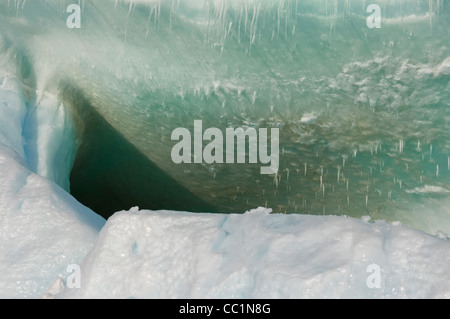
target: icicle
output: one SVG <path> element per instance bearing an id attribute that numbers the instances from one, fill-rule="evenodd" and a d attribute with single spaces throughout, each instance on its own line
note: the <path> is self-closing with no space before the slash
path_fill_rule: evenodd
<path id="1" fill-rule="evenodd" d="M 278 188 L 278 186 L 279 180 L 277 172 L 274 176 L 274 180 L 276 187 L 277 190 Z"/>
<path id="2" fill-rule="evenodd" d="M 429 19 L 430 29 L 432 29 L 432 24 L 433 8 L 433 0 L 428 0 L 429 10 Z"/>

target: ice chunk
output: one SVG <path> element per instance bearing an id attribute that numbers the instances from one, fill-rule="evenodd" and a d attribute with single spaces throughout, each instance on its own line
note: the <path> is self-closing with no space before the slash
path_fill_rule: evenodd
<path id="1" fill-rule="evenodd" d="M 36 298 L 42 296 L 58 276 L 67 277 L 66 265 L 80 263 L 93 244 L 100 229 L 104 223 L 103 219 L 87 208 L 83 206 L 57 185 L 47 179 L 33 173 L 27 166 L 22 138 L 22 125 L 27 109 L 18 84 L 10 79 L 4 80 L 0 92 L 0 235 L 0 298 Z"/>
<path id="2" fill-rule="evenodd" d="M 95 245 L 81 266 L 81 289 L 65 288 L 56 298 L 407 298 L 436 298 L 449 297 L 450 287 L 450 276 L 447 271 L 450 260 L 450 242 L 400 225 L 395 226 L 382 221 L 371 223 L 356 219 L 339 216 L 321 216 L 270 214 L 260 208 L 249 213 L 228 215 L 214 214 L 201 214 L 167 211 L 140 211 L 118 212 L 106 222 Z M 379 286 L 367 282 L 374 276 L 379 276 Z"/>

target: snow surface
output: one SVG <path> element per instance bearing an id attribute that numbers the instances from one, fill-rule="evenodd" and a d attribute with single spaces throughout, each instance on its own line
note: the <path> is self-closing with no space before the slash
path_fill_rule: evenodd
<path id="1" fill-rule="evenodd" d="M 224 215 L 161 211 L 140 211 L 136 208 L 126 212 L 119 212 L 108 220 L 93 248 L 81 265 L 81 288 L 65 288 L 57 297 L 66 298 L 315 298 L 450 298 L 450 284 L 448 270 L 450 259 L 450 242 L 412 229 L 379 221 L 374 223 L 345 217 L 301 215 L 269 214 L 270 209 L 259 208 L 243 214 Z M 372 272 L 370 266 L 374 264 L 381 268 L 379 288 L 366 284 Z"/>

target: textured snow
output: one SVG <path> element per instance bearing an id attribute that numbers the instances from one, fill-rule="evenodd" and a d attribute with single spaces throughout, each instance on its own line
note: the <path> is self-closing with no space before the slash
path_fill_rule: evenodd
<path id="1" fill-rule="evenodd" d="M 397 224 L 393 225 L 380 221 L 373 223 L 346 217 L 270 214 L 270 209 L 261 208 L 242 214 L 223 215 L 217 214 L 199 214 L 165 211 L 140 211 L 134 209 L 117 213 L 107 221 L 95 245 L 81 266 L 81 288 L 66 289 L 56 297 L 67 298 L 448 298 L 450 294 L 448 267 L 450 260 L 450 242 Z M 370 265 L 377 265 L 381 270 L 379 287 L 370 288 L 367 282 L 372 274 Z"/>

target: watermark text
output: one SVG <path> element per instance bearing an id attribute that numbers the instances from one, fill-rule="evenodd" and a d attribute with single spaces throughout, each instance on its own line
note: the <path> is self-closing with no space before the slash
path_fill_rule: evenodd
<path id="1" fill-rule="evenodd" d="M 202 120 L 195 120 L 193 136 L 187 128 L 177 128 L 172 132 L 171 139 L 180 141 L 172 148 L 171 155 L 172 161 L 177 164 L 184 163 L 192 163 L 192 156 L 194 163 L 205 163 L 209 164 L 218 163 L 246 163 L 246 158 L 247 140 L 248 138 L 248 162 L 254 164 L 258 162 L 267 166 L 263 166 L 259 169 L 261 174 L 277 174 L 279 166 L 279 128 L 270 128 L 270 156 L 268 153 L 268 128 L 259 128 L 258 131 L 254 128 L 250 127 L 244 130 L 243 128 L 226 128 L 225 133 L 225 155 L 224 152 L 224 136 L 221 130 L 217 128 L 207 128 L 203 133 L 203 125 Z M 204 148 L 203 141 L 210 141 Z M 193 145 L 193 157 L 192 154 L 192 143 Z"/>

